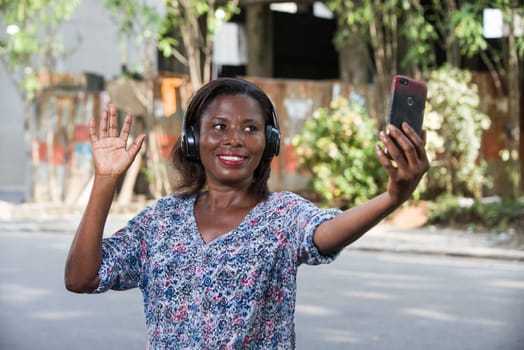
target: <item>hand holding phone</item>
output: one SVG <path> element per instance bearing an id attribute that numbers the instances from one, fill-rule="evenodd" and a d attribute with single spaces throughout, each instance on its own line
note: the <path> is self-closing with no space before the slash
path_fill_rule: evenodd
<path id="1" fill-rule="evenodd" d="M 390 101 L 387 116 L 387 125 L 391 124 L 402 130 L 402 123 L 407 122 L 420 136 L 422 132 L 422 127 L 425 104 L 427 96 L 427 85 L 422 81 L 400 75 L 396 75 L 392 80 Z"/>
<path id="2" fill-rule="evenodd" d="M 385 200 L 397 207 L 410 198 L 424 174 L 429 168 L 429 162 L 425 149 L 424 139 L 417 138 L 415 133 L 423 137 L 422 126 L 427 90 L 426 83 L 403 76 L 395 76 L 392 83 L 391 96 L 387 117 L 388 129 L 392 135 L 388 136 L 384 132 L 380 132 L 380 138 L 384 145 L 384 149 L 377 143 L 376 148 L 378 157 L 388 176 L 387 191 L 388 195 Z M 401 127 L 404 122 L 410 125 L 410 129 Z M 389 128 L 394 124 L 396 128 Z M 391 152 L 387 152 L 389 145 Z"/>

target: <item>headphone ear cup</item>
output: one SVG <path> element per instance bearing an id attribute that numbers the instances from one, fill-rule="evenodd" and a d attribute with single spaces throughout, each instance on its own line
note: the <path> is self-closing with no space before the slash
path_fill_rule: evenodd
<path id="1" fill-rule="evenodd" d="M 265 158 L 270 159 L 274 157 L 274 156 L 278 156 L 280 147 L 280 134 L 279 130 L 270 125 L 266 125 L 266 145 L 264 153 Z"/>
<path id="2" fill-rule="evenodd" d="M 182 140 L 183 144 L 183 149 L 186 156 L 191 159 L 196 160 L 200 160 L 199 147 L 199 136 L 198 131 L 195 125 L 191 125 L 185 132 Z"/>

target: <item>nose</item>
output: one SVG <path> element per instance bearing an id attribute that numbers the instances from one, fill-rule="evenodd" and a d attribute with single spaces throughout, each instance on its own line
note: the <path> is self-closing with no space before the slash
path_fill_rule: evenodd
<path id="1" fill-rule="evenodd" d="M 231 127 L 227 129 L 224 140 L 224 144 L 230 146 L 237 147 L 242 145 L 243 144 L 243 140 L 242 133 L 240 129 L 240 128 L 235 127 Z"/>

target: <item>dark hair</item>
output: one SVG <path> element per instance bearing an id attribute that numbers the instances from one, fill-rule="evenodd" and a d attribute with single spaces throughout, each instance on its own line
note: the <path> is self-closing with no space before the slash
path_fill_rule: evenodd
<path id="1" fill-rule="evenodd" d="M 208 106 L 216 97 L 226 95 L 245 95 L 250 97 L 257 101 L 261 109 L 267 125 L 272 125 L 278 128 L 278 123 L 273 104 L 269 98 L 259 87 L 252 83 L 242 79 L 234 78 L 221 78 L 211 81 L 204 85 L 192 96 L 184 116 L 183 128 L 187 130 L 194 124 L 199 132 L 202 115 Z M 204 188 L 206 181 L 206 177 L 204 168 L 200 160 L 191 159 L 187 157 L 181 145 L 181 137 L 179 137 L 171 152 L 171 156 L 174 167 L 180 172 L 181 178 L 177 190 L 184 190 L 186 195 L 192 195 L 198 192 Z M 250 190 L 257 200 L 263 200 L 267 198 L 269 194 L 268 184 L 267 183 L 269 178 L 271 158 L 263 157 L 254 172 L 254 180 L 249 190 Z"/>

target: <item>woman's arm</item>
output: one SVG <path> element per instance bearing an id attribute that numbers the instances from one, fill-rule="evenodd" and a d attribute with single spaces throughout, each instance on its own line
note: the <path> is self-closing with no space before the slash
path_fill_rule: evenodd
<path id="1" fill-rule="evenodd" d="M 380 133 L 380 138 L 387 150 L 378 145 L 376 147 L 377 155 L 389 178 L 386 192 L 383 193 L 363 204 L 350 209 L 333 219 L 320 224 L 314 235 L 314 242 L 321 253 L 328 254 L 336 252 L 355 241 L 411 197 L 422 177 L 429 168 L 429 162 L 425 149 L 425 131 L 422 138 L 406 123 L 402 124 L 403 132 L 393 126 L 389 126 L 389 135 L 383 132 Z"/>
<path id="2" fill-rule="evenodd" d="M 88 203 L 71 245 L 65 267 L 65 285 L 68 290 L 76 292 L 92 292 L 98 285 L 98 271 L 102 258 L 102 240 L 105 223 L 111 206 L 118 181 L 133 162 L 144 141 L 144 134 L 137 137 L 131 146 L 127 150 L 127 142 L 131 127 L 131 115 L 127 114 L 122 131 L 118 134 L 116 111 L 114 107 L 110 105 L 109 109 L 103 112 L 98 132 L 92 119 L 90 121 L 89 128 L 95 172 L 93 185 Z"/>

